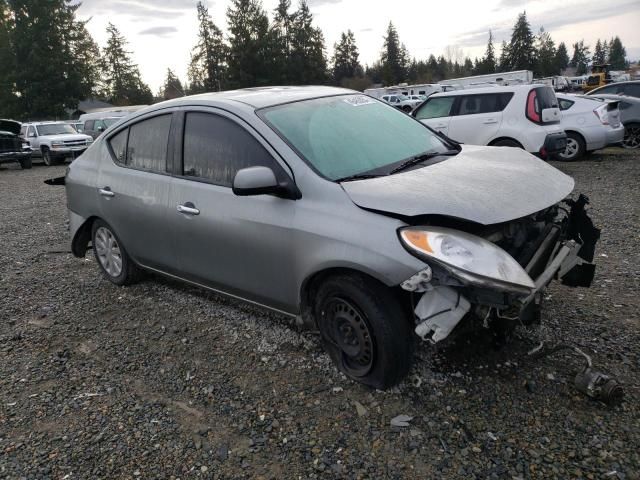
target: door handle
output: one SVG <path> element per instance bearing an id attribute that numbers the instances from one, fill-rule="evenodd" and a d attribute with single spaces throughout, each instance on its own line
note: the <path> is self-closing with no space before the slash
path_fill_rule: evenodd
<path id="1" fill-rule="evenodd" d="M 493 119 L 488 119 L 483 122 L 485 124 L 494 124 L 498 123 L 497 120 Z"/>
<path id="2" fill-rule="evenodd" d="M 110 187 L 106 186 L 104 187 L 99 189 L 99 194 L 105 197 L 114 197 L 115 195 L 116 194 L 112 191 L 111 191 Z"/>
<path id="3" fill-rule="evenodd" d="M 200 214 L 200 210 L 196 208 L 195 207 L 193 203 L 189 202 L 186 203 L 181 205 L 177 205 L 177 212 L 182 213 L 190 215 L 198 215 Z"/>
<path id="4" fill-rule="evenodd" d="M 446 126 L 446 124 L 439 124 L 434 127 L 436 128 L 445 128 Z"/>

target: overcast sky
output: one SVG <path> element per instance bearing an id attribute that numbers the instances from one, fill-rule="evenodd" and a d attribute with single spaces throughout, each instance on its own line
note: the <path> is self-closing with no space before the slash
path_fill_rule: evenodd
<path id="1" fill-rule="evenodd" d="M 640 0 L 617 0 L 613 2 L 598 0 L 541 0 L 533 1 L 511 0 L 393 0 L 308 0 L 316 23 L 323 30 L 329 57 L 333 54 L 333 46 L 342 31 L 350 29 L 355 33 L 361 62 L 371 64 L 379 57 L 386 27 L 391 20 L 398 30 L 400 39 L 407 47 L 411 55 L 417 58 L 427 58 L 429 54 L 440 55 L 448 45 L 458 46 L 470 57 L 483 56 L 490 28 L 498 48 L 502 40 L 509 38 L 518 13 L 525 9 L 535 34 L 542 25 L 550 33 L 557 44 L 563 40 L 571 51 L 572 42 L 582 39 L 593 49 L 596 39 L 618 35 L 627 49 L 628 56 L 633 60 L 640 59 Z M 77 14 L 83 19 L 91 19 L 86 27 L 102 48 L 106 40 L 105 28 L 109 21 L 115 24 L 127 38 L 134 59 L 139 65 L 143 78 L 156 93 L 163 82 L 167 68 L 171 68 L 184 82 L 191 51 L 197 40 L 196 0 L 83 0 Z M 204 0 L 216 25 L 226 33 L 226 11 L 230 0 Z M 271 17 L 278 0 L 263 0 L 263 4 Z"/>

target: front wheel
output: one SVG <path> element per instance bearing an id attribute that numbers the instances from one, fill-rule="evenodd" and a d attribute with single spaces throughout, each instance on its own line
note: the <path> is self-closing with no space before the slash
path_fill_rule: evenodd
<path id="1" fill-rule="evenodd" d="M 50 150 L 45 148 L 42 152 L 42 157 L 45 165 L 48 166 L 52 166 L 54 163 L 54 161 L 50 151 L 48 151 Z"/>
<path id="2" fill-rule="evenodd" d="M 633 123 L 625 125 L 624 135 L 624 139 L 622 145 L 624 148 L 631 149 L 636 149 L 640 147 L 640 124 Z"/>
<path id="3" fill-rule="evenodd" d="M 340 275 L 329 279 L 322 284 L 317 292 L 314 313 L 325 348 L 336 365 L 345 375 L 356 381 L 378 389 L 384 389 L 399 383 L 407 374 L 411 365 L 414 341 L 409 322 L 398 301 L 390 289 L 374 280 L 360 275 Z"/>
<path id="4" fill-rule="evenodd" d="M 31 169 L 32 167 L 32 159 L 29 155 L 29 157 L 23 159 L 19 162 L 22 169 Z"/>

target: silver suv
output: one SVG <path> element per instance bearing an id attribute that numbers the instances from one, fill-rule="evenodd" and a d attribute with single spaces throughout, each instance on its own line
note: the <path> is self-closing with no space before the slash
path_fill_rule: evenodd
<path id="1" fill-rule="evenodd" d="M 339 369 L 354 380 L 382 389 L 398 383 L 410 369 L 414 340 L 443 341 L 460 322 L 475 322 L 480 327 L 535 322 L 546 285 L 557 276 L 566 284 L 588 286 L 594 274 L 593 256 L 598 233 L 584 211 L 585 198 L 560 205 L 574 187 L 573 179 L 524 151 L 453 144 L 411 117 L 375 99 L 350 90 L 322 87 L 271 87 L 186 97 L 150 106 L 107 130 L 68 170 L 66 181 L 72 252 L 84 257 L 90 243 L 104 276 L 117 285 L 132 283 L 144 269 L 237 297 L 296 318 L 301 324 L 319 329 L 325 347 Z"/>
<path id="2" fill-rule="evenodd" d="M 91 136 L 79 133 L 75 129 L 71 124 L 64 122 L 35 122 L 23 124 L 21 131 L 21 135 L 30 145 L 34 157 L 41 157 L 47 166 L 56 164 L 68 157 L 75 158 L 82 154 L 93 141 Z"/>

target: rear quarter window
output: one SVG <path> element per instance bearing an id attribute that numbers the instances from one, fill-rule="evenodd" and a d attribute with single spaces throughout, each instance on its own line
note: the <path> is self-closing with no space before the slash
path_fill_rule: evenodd
<path id="1" fill-rule="evenodd" d="M 560 110 L 564 111 L 569 109 L 575 102 L 570 100 L 564 99 L 559 99 L 558 101 Z"/>
<path id="2" fill-rule="evenodd" d="M 127 137 L 129 129 L 126 128 L 110 138 L 108 141 L 116 161 L 123 164 L 126 163 L 126 151 Z"/>

